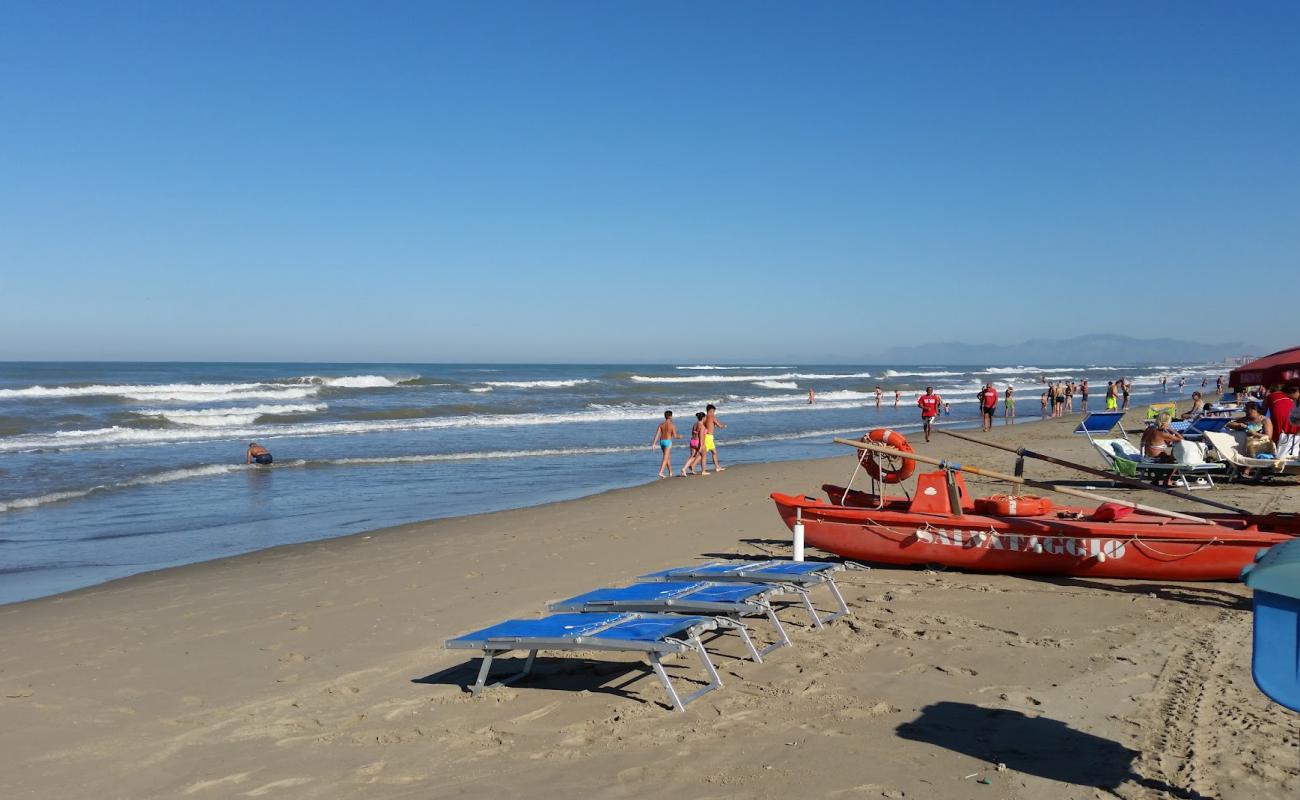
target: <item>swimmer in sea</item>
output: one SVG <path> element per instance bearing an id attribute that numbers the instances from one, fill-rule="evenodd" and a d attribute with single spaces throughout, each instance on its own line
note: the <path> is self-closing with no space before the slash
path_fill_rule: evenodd
<path id="1" fill-rule="evenodd" d="M 659 474 L 660 479 L 672 477 L 673 473 L 671 462 L 671 449 L 673 440 L 682 438 L 677 432 L 672 419 L 673 413 L 670 409 L 664 412 L 664 421 L 658 425 L 655 436 L 657 440 L 652 443 L 652 447 L 657 446 L 661 448 L 662 458 Z"/>
<path id="2" fill-rule="evenodd" d="M 273 463 L 273 458 L 267 449 L 256 442 L 251 442 L 247 448 L 245 464 L 255 463 L 261 465 L 269 465 Z"/>

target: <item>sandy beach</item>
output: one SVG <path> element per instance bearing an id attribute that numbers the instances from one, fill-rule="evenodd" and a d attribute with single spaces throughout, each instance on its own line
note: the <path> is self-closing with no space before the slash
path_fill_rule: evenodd
<path id="1" fill-rule="evenodd" d="M 767 496 L 773 490 L 819 494 L 822 482 L 843 482 L 853 463 L 847 454 L 833 459 L 736 466 L 719 475 L 665 481 L 547 506 L 411 525 L 147 574 L 84 590 L 0 608 L 0 796 L 7 798 L 441 797 L 534 796 L 564 792 L 592 797 L 1077 798 L 1284 798 L 1300 794 L 1296 720 L 1261 696 L 1250 679 L 1250 594 L 1241 584 L 1183 584 L 996 576 L 882 567 L 846 573 L 842 581 L 853 615 L 816 632 L 794 608 L 784 613 L 794 643 L 755 665 L 724 639 L 717 660 L 726 685 L 677 714 L 666 709 L 661 686 L 640 662 L 540 659 L 536 678 L 473 699 L 465 692 L 478 660 L 440 646 L 444 639 L 509 617 L 537 615 L 547 601 L 705 558 L 789 555 L 789 537 Z M 995 429 L 989 438 L 1096 464 L 1072 417 Z M 1300 511 L 1293 483 L 1221 486 L 1210 496 L 1260 510 Z M 942 436 L 917 449 L 1009 471 L 1013 456 Z M 1108 492 L 1174 508 L 1196 509 L 1149 493 Z M 1061 468 L 1030 464 L 1029 476 L 1082 478 Z M 987 481 L 970 481 L 976 495 L 995 488 Z M 658 463 L 646 452 L 647 476 Z"/>

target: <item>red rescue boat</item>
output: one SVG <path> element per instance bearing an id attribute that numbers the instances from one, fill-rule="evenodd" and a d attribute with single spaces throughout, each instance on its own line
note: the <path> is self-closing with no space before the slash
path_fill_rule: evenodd
<path id="1" fill-rule="evenodd" d="M 935 564 L 981 572 L 1054 574 L 1114 578 L 1185 580 L 1235 580 L 1243 566 L 1252 562 L 1259 550 L 1300 536 L 1300 516 L 1287 514 L 1251 515 L 1209 514 L 1202 523 L 1166 517 L 1105 503 L 1095 509 L 1062 507 L 1043 502 L 1013 502 L 1024 498 L 987 498 L 987 502 L 971 500 L 960 474 L 951 475 L 955 498 L 949 488 L 948 476 L 943 470 L 919 475 L 915 498 L 883 497 L 829 485 L 823 487 L 832 501 L 775 493 L 771 495 L 784 522 L 791 527 L 801 520 L 807 544 L 849 559 L 876 563 L 914 565 Z M 950 496 L 960 505 L 956 513 L 950 508 Z M 987 512 L 1000 509 L 1011 511 L 1010 515 Z"/>

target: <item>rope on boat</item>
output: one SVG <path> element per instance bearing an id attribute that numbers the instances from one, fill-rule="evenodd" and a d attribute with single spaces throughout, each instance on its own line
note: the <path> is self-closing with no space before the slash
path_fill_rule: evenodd
<path id="1" fill-rule="evenodd" d="M 1198 553 L 1207 547 L 1226 542 L 1218 537 L 1202 542 L 1193 550 L 1184 554 L 1167 553 L 1152 546 L 1151 542 L 1166 543 L 1190 543 L 1188 539 L 1168 537 L 1143 538 L 1137 535 L 1133 535 L 1121 542 L 1129 543 L 1171 560 L 1182 560 Z M 1009 534 L 1000 532 L 989 526 L 987 531 L 962 528 L 963 532 L 973 533 L 980 537 L 987 536 L 1000 539 L 1011 537 L 1018 537 L 1023 539 L 1036 538 L 1042 541 L 1061 541 L 1082 539 L 1107 538 L 1098 536 L 1024 533 Z M 890 533 L 903 540 L 916 537 L 916 531 L 936 532 L 940 531 L 927 521 L 913 532 L 901 531 L 869 518 L 863 521 L 872 526 Z M 971 541 L 976 544 L 981 544 L 972 537 Z"/>

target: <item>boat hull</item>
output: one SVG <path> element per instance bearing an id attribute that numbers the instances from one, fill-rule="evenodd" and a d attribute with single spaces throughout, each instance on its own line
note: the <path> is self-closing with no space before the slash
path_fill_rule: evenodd
<path id="1" fill-rule="evenodd" d="M 1001 517 L 908 512 L 903 501 L 885 502 L 881 509 L 833 505 L 817 499 L 777 494 L 771 495 L 787 527 L 802 519 L 806 544 L 851 560 L 886 564 L 911 565 L 937 564 L 971 571 L 1190 581 L 1236 579 L 1242 567 L 1253 561 L 1257 551 L 1295 537 L 1286 533 L 1263 531 L 1250 520 L 1240 520 L 1235 529 L 1214 524 L 1186 523 L 1138 514 L 1115 523 L 1062 518 L 1054 514 L 1035 517 Z"/>

